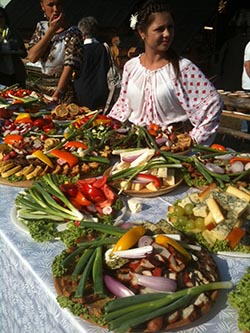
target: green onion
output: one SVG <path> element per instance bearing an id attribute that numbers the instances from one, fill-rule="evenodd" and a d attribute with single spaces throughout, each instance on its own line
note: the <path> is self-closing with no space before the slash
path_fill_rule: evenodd
<path id="1" fill-rule="evenodd" d="M 117 333 L 123 333 L 158 316 L 171 312 L 180 307 L 189 303 L 192 298 L 197 296 L 202 293 L 214 290 L 223 289 L 231 289 L 233 286 L 232 282 L 214 282 L 190 288 L 183 289 L 173 293 L 165 295 L 156 294 L 138 295 L 117 299 L 112 301 L 105 306 L 105 319 L 109 325 L 109 329 L 113 330 Z"/>
<path id="2" fill-rule="evenodd" d="M 93 249 L 89 249 L 85 250 L 78 261 L 72 274 L 72 279 L 76 281 L 77 281 L 78 276 L 80 273 L 81 275 L 84 270 L 87 263 L 90 259 L 95 250 L 95 249 L 91 248 Z"/>
<path id="3" fill-rule="evenodd" d="M 104 294 L 103 275 L 103 267 L 102 252 L 102 248 L 100 245 L 96 250 L 96 254 L 92 269 L 92 275 L 94 287 L 94 294 L 98 295 L 102 295 Z"/>
<path id="4" fill-rule="evenodd" d="M 88 278 L 90 274 L 96 254 L 96 249 L 89 249 L 89 250 L 91 253 L 91 255 L 85 267 L 81 276 L 80 281 L 75 292 L 75 296 L 76 298 L 83 297 L 84 293 L 85 286 Z"/>
<path id="5" fill-rule="evenodd" d="M 20 215 L 24 218 L 30 219 L 31 214 L 38 219 L 39 213 L 43 219 L 48 219 L 56 221 L 75 220 L 81 220 L 84 218 L 83 214 L 74 207 L 68 199 L 59 188 L 59 184 L 58 179 L 55 175 L 46 174 L 41 180 L 36 182 L 29 188 L 25 189 L 24 193 L 20 193 L 16 199 L 17 213 L 18 215 L 21 208 Z M 63 203 L 61 204 L 56 201 L 58 199 Z M 25 216 L 25 209 L 27 212 L 27 216 Z"/>

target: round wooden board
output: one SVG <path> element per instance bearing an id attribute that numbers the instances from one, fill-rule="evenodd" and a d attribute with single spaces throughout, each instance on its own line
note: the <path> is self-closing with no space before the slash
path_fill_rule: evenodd
<path id="1" fill-rule="evenodd" d="M 33 181 L 31 180 L 21 181 L 17 182 L 13 182 L 7 181 L 9 180 L 1 177 L 0 178 L 0 185 L 5 185 L 13 187 L 27 188 L 31 186 L 33 183 Z"/>
<path id="2" fill-rule="evenodd" d="M 129 196 L 135 197 L 150 198 L 161 196 L 173 191 L 174 190 L 183 182 L 183 178 L 180 171 L 179 173 L 177 169 L 176 171 L 176 176 L 175 174 L 176 179 L 176 183 L 173 185 L 167 186 L 163 186 L 159 189 L 156 191 L 151 191 L 146 188 L 141 189 L 140 191 L 128 190 L 124 190 L 123 193 Z M 112 187 L 118 190 L 120 190 L 119 186 L 120 182 L 119 181 L 115 181 L 111 183 Z M 108 168 L 104 174 L 109 175 L 112 168 Z"/>

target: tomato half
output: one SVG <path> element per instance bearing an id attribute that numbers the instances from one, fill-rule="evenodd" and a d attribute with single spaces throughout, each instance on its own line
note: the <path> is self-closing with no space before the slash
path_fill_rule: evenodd
<path id="1" fill-rule="evenodd" d="M 210 147 L 210 148 L 221 151 L 226 151 L 226 150 L 225 146 L 218 144 L 212 144 Z"/>

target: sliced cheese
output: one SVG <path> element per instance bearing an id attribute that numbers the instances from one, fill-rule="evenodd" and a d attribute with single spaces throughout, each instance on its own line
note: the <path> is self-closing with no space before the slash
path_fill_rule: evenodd
<path id="1" fill-rule="evenodd" d="M 155 183 L 151 182 L 147 184 L 146 187 L 148 190 L 152 191 L 156 191 L 159 189 L 153 184 Z"/>
<path id="2" fill-rule="evenodd" d="M 214 219 L 217 224 L 223 221 L 224 221 L 224 217 L 219 207 L 219 206 L 214 198 L 210 197 L 211 198 L 208 198 L 206 202 L 209 210 L 211 212 Z"/>
<path id="3" fill-rule="evenodd" d="M 168 169 L 167 172 L 167 177 L 163 178 L 163 183 L 168 186 L 172 186 L 175 185 L 175 170 L 173 169 Z"/>
<path id="4" fill-rule="evenodd" d="M 230 194 L 226 192 L 219 192 L 215 191 L 213 194 L 213 196 L 223 209 L 224 209 L 233 213 L 232 214 L 236 217 L 240 216 L 247 208 L 249 204 L 248 202 L 239 198 L 234 195 Z"/>
<path id="5" fill-rule="evenodd" d="M 202 203 L 201 203 L 197 205 L 193 208 L 193 215 L 197 217 L 203 217 L 205 218 L 208 214 L 208 206 L 206 204 Z"/>
<path id="6" fill-rule="evenodd" d="M 217 226 L 210 231 L 212 235 L 213 235 L 219 240 L 225 240 L 229 233 L 235 225 L 237 222 L 237 220 L 227 218 L 229 219 L 227 219 L 221 223 L 217 224 Z"/>
<path id="7" fill-rule="evenodd" d="M 131 184 L 131 190 L 135 191 L 139 191 L 145 187 L 145 184 L 141 183 L 137 183 L 135 182 Z"/>
<path id="8" fill-rule="evenodd" d="M 209 245 L 212 246 L 214 245 L 217 239 L 216 236 L 211 233 L 212 232 L 208 230 L 204 230 L 202 233 L 202 235 Z"/>
<path id="9" fill-rule="evenodd" d="M 250 195 L 238 189 L 237 188 L 230 185 L 229 185 L 226 190 L 227 193 L 234 195 L 240 199 L 244 200 L 248 202 L 250 202 Z"/>
<path id="10" fill-rule="evenodd" d="M 158 176 L 160 178 L 168 178 L 169 174 L 169 173 L 171 169 L 169 171 L 169 169 L 165 167 L 163 168 L 159 168 L 158 167 L 156 176 Z"/>
<path id="11" fill-rule="evenodd" d="M 126 181 L 121 181 L 120 184 L 120 188 L 123 190 L 127 190 L 131 189 L 131 183 Z"/>
<path id="12" fill-rule="evenodd" d="M 204 218 L 204 222 L 205 226 L 207 226 L 213 223 L 215 223 L 215 221 L 211 211 L 209 211 L 208 215 Z"/>

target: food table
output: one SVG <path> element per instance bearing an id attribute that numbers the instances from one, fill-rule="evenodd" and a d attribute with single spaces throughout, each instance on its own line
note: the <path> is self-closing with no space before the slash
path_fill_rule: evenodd
<path id="1" fill-rule="evenodd" d="M 1 202 L 0 209 L 0 236 L 1 290 L 0 333 L 12 333 L 19 332 L 26 333 L 45 332 L 55 333 L 68 332 L 73 333 L 92 332 L 109 332 L 92 325 L 74 316 L 67 310 L 60 307 L 56 300 L 56 293 L 53 283 L 51 265 L 56 255 L 60 254 L 64 247 L 61 241 L 37 243 L 23 230 L 15 222 L 13 211 L 15 196 L 23 189 L 0 185 L 0 198 Z M 211 312 L 192 326 L 175 332 L 195 333 L 204 332 L 236 333 L 240 331 L 237 326 L 237 313 L 227 305 L 226 293 L 220 292 L 219 297 Z M 172 192 L 160 197 L 140 199 L 142 203 L 142 211 L 129 216 L 129 212 L 122 218 L 126 220 L 135 221 L 145 220 L 156 222 L 162 218 L 165 218 L 168 204 L 185 195 L 187 191 L 194 191 L 182 185 Z M 215 256 L 223 280 L 231 280 L 236 284 L 250 265 L 250 258 L 236 258 L 221 256 Z"/>

